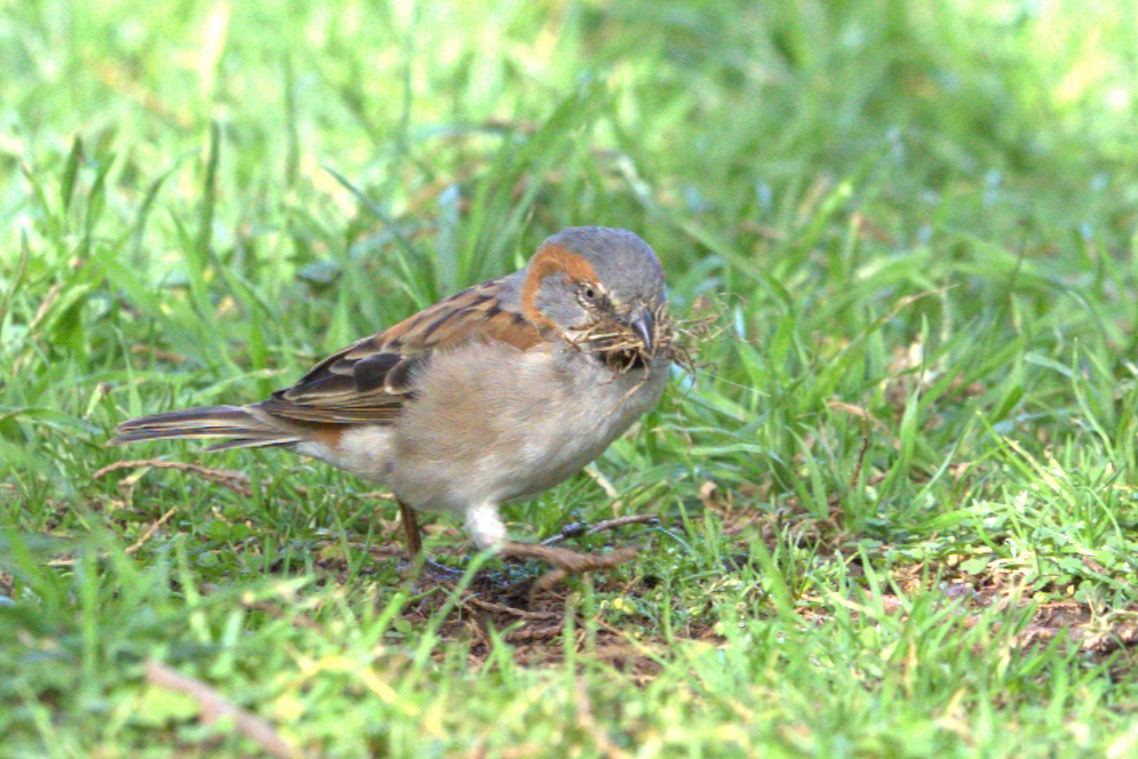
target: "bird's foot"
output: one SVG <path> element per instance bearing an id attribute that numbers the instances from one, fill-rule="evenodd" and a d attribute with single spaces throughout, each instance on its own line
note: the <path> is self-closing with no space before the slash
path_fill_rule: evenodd
<path id="1" fill-rule="evenodd" d="M 539 578 L 531 590 L 531 596 L 536 593 L 548 589 L 570 575 L 611 568 L 630 561 L 638 554 L 639 548 L 634 546 L 623 548 L 608 554 L 593 554 L 581 553 L 563 548 L 540 544 L 533 544 L 514 541 L 508 541 L 499 548 L 499 555 L 523 559 L 537 559 L 552 565 L 554 569 Z"/>

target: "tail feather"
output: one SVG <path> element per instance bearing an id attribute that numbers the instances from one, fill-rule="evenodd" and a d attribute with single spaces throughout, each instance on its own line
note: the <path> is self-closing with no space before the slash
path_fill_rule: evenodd
<path id="1" fill-rule="evenodd" d="M 272 423 L 272 418 L 252 407 L 240 406 L 217 406 L 179 410 L 142 417 L 124 422 L 117 427 L 116 436 L 107 443 L 112 446 L 148 440 L 179 439 L 230 438 L 208 446 L 206 450 L 293 445 L 303 440 L 294 432 Z"/>

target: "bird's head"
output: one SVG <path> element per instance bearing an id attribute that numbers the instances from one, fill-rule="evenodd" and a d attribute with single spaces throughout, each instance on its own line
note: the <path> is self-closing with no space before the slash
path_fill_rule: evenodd
<path id="1" fill-rule="evenodd" d="M 524 270 L 521 304 L 524 315 L 540 327 L 555 329 L 569 342 L 588 352 L 613 353 L 636 364 L 653 357 L 660 346 L 666 302 L 664 279 L 660 263 L 652 249 L 634 233 L 625 230 L 599 227 L 579 227 L 564 230 L 544 241 Z"/>

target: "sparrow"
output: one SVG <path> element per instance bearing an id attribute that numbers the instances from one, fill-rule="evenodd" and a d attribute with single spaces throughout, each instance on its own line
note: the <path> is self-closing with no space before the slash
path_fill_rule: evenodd
<path id="1" fill-rule="evenodd" d="M 176 438 L 224 438 L 206 449 L 278 447 L 317 459 L 390 489 L 399 506 L 411 558 L 422 551 L 416 512 L 444 512 L 462 517 L 468 535 L 479 549 L 520 546 L 519 555 L 533 556 L 524 543 L 511 543 L 498 510 L 501 503 L 535 496 L 571 477 L 596 458 L 660 400 L 671 358 L 667 345 L 665 282 L 660 262 L 650 246 L 630 230 L 576 226 L 545 239 L 523 269 L 459 292 L 375 335 L 360 340 L 320 362 L 292 386 L 258 403 L 194 408 L 142 417 L 121 423 L 109 445 Z"/>

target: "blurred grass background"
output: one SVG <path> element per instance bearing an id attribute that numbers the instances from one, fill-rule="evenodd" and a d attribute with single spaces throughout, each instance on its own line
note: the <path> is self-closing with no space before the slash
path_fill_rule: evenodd
<path id="1" fill-rule="evenodd" d="M 198 724 L 195 705 L 142 682 L 142 662 L 153 657 L 203 679 L 273 722 L 298 747 L 328 755 L 734 754 L 795 755 L 1130 755 L 1138 741 L 1132 645 L 1135 636 L 1135 225 L 1138 196 L 1138 8 L 1125 0 L 986 2 L 361 2 L 44 2 L 0 3 L 0 675 L 0 754 L 25 755 L 252 752 L 231 730 Z M 395 559 L 368 553 L 391 539 L 364 484 L 285 454 L 240 452 L 205 458 L 178 444 L 126 452 L 103 448 L 111 427 L 126 417 L 185 405 L 250 401 L 294 381 L 314 360 L 466 285 L 515 268 L 557 228 L 585 223 L 629 227 L 658 250 L 681 312 L 703 295 L 719 298 L 726 335 L 702 351 L 715 368 L 677 382 L 638 433 L 614 445 L 596 472 L 505 511 L 517 538 L 547 537 L 569 522 L 623 511 L 660 513 L 665 529 L 640 536 L 648 550 L 612 580 L 570 584 L 570 631 L 537 655 L 496 633 L 488 646 L 448 625 L 450 607 L 413 614 L 438 595 L 403 581 Z M 250 473 L 251 497 L 174 471 L 91 476 L 128 455 L 165 455 Z M 611 628 L 625 634 L 619 663 L 597 639 Z M 462 536 L 440 523 L 433 548 L 463 547 Z M 150 525 L 174 508 L 173 518 L 134 550 Z"/>

